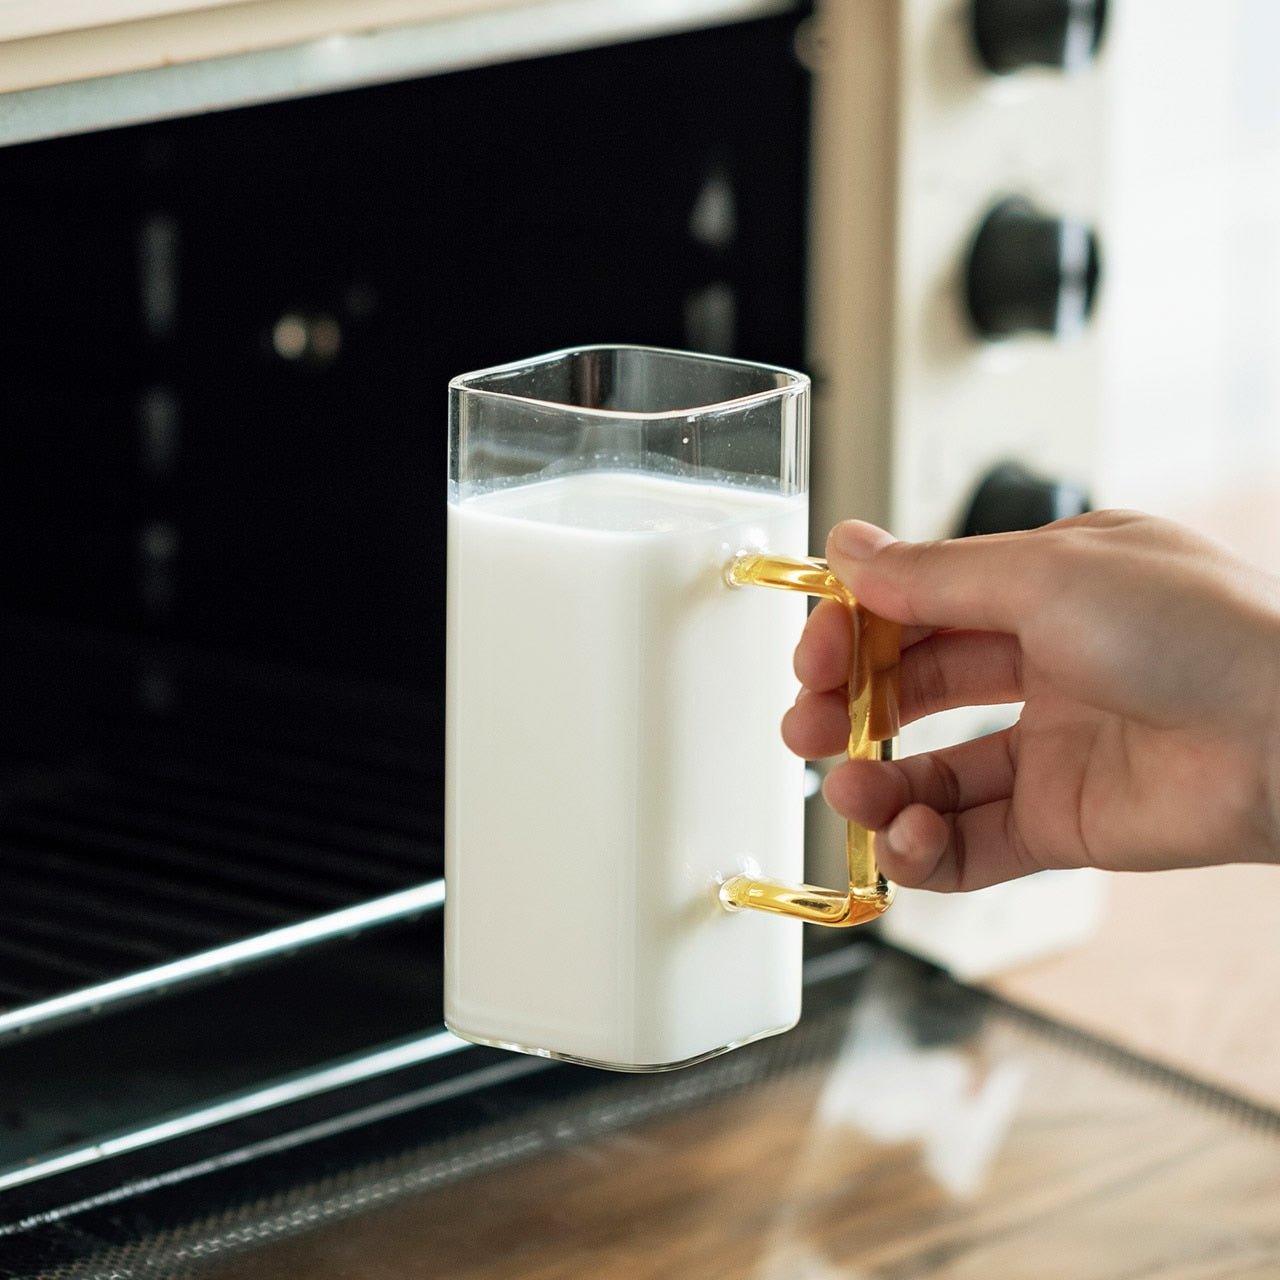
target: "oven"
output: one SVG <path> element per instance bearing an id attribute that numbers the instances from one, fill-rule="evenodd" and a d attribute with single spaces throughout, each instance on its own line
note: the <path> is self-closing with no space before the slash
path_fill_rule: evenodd
<path id="1" fill-rule="evenodd" d="M 585 341 L 692 348 L 805 369 L 815 380 L 813 538 L 854 512 L 914 537 L 1038 523 L 1088 503 L 1097 395 L 1105 5 L 931 0 L 659 3 L 376 3 L 368 6 L 157 0 L 88 15 L 81 6 L 9 5 L 0 20 L 0 322 L 6 370 L 0 416 L 0 1275 L 179 1275 L 176 1259 L 253 1242 L 255 1222 L 306 1224 L 309 1204 L 342 1204 L 342 1169 L 378 1165 L 386 1187 L 464 1177 L 582 1125 L 608 1126 L 744 1086 L 761 1058 L 735 1055 L 600 1103 L 594 1073 L 461 1044 L 440 1024 L 441 812 L 446 382 L 455 373 Z M 807 979 L 815 991 L 885 939 L 812 940 Z M 815 804 L 813 849 L 838 847 Z M 410 1178 L 401 1154 L 430 1149 Z"/>

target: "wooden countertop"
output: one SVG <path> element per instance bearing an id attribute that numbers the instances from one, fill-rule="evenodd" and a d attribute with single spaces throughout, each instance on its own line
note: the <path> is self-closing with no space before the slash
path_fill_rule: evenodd
<path id="1" fill-rule="evenodd" d="M 574 1276 L 626 1280 L 908 1280 L 1113 1280 L 1271 1280 L 1280 1273 L 1280 1115 L 1248 1107 L 944 981 L 886 951 L 849 1005 L 814 1017 L 833 1020 L 832 1052 L 710 1101 L 582 1139 L 418 1195 L 380 1191 L 376 1180 L 312 1215 L 307 1230 L 286 1214 L 257 1230 L 269 1243 L 198 1272 L 215 1280 L 295 1276 L 316 1280 L 557 1280 Z M 602 1087 L 623 1098 L 640 1083 L 605 1079 Z"/>

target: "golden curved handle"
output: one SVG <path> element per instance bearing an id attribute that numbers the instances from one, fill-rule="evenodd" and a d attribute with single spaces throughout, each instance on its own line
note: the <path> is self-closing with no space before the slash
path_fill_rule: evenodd
<path id="1" fill-rule="evenodd" d="M 846 755 L 851 759 L 881 759 L 882 744 L 897 735 L 899 727 L 899 683 L 900 627 L 864 610 L 821 559 L 796 559 L 760 554 L 740 555 L 730 566 L 726 577 L 733 585 L 757 585 L 797 591 L 838 601 L 848 606 L 853 638 L 848 694 L 850 734 Z M 873 833 L 850 822 L 845 833 L 849 883 L 848 892 L 737 875 L 720 886 L 720 901 L 731 910 L 749 908 L 776 913 L 831 927 L 848 927 L 875 919 L 890 906 L 894 889 L 878 871 Z"/>

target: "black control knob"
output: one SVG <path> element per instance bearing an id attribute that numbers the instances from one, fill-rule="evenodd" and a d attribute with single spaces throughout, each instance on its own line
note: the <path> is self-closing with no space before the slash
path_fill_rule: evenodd
<path id="1" fill-rule="evenodd" d="M 1106 21 L 1106 0 L 972 0 L 972 31 L 981 60 L 992 73 L 1004 74 L 1032 65 L 1049 66 L 1071 72 L 1080 70 L 1092 62 L 1101 43 Z"/>
<path id="2" fill-rule="evenodd" d="M 1097 237 L 1082 221 L 1044 215 L 1026 198 L 1012 197 L 999 202 L 983 220 L 969 253 L 966 282 L 968 309 L 974 325 L 983 336 L 994 339 L 1025 331 L 1040 331 L 1066 338 L 1083 327 L 1093 308 L 1100 272 Z"/>
<path id="3" fill-rule="evenodd" d="M 1017 531 L 1036 528 L 1060 519 L 1088 512 L 1091 508 L 1089 496 L 1082 488 L 1069 482 L 1043 479 L 1018 462 L 1005 462 L 992 469 L 979 484 L 961 527 L 960 536 Z"/>

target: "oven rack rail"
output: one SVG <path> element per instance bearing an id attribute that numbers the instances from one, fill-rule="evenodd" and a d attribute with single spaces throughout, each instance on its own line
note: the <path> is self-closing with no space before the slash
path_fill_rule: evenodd
<path id="1" fill-rule="evenodd" d="M 29 1033 L 77 1017 L 92 1016 L 116 1010 L 131 1001 L 168 994 L 180 985 L 229 975 L 247 965 L 293 954 L 301 948 L 353 936 L 371 928 L 415 919 L 427 912 L 443 906 L 444 881 L 437 880 L 391 895 L 183 957 L 151 968 L 130 972 L 0 1013 L 0 1044 L 6 1036 Z"/>

